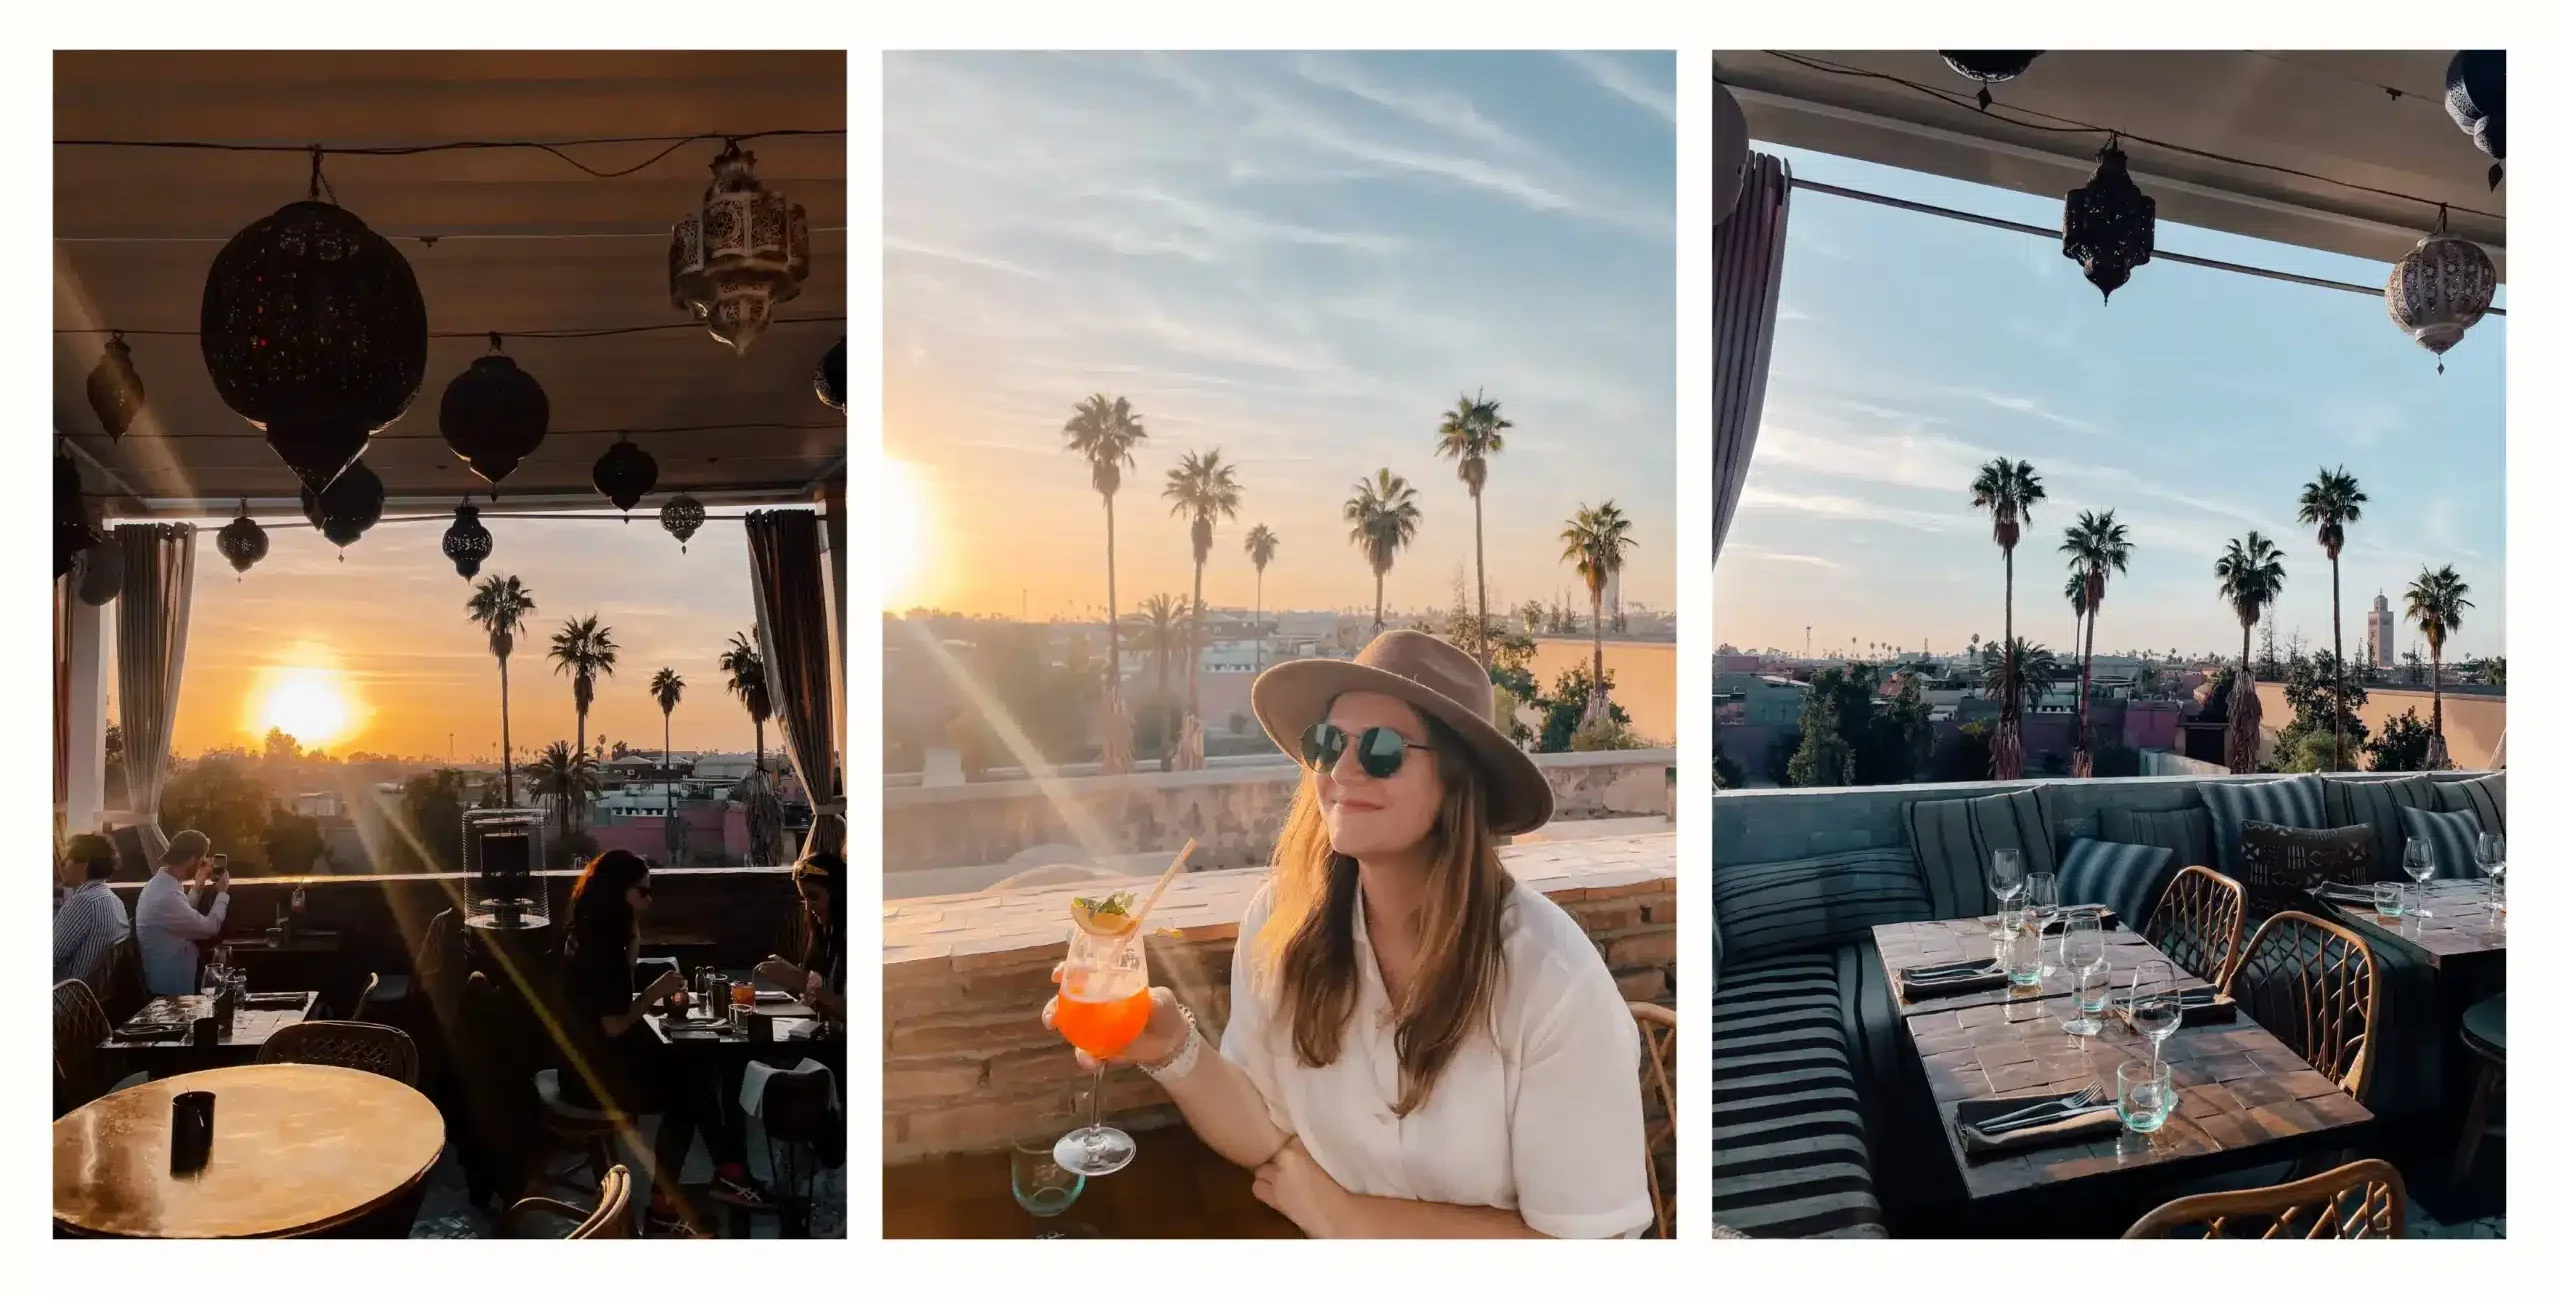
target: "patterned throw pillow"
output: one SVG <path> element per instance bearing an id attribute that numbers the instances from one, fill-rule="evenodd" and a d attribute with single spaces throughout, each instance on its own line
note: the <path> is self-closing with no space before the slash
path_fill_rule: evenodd
<path id="1" fill-rule="evenodd" d="M 2349 779 L 2321 776 L 2328 824 L 2339 827 L 2361 824 L 2374 830 L 2376 847 L 2376 878 L 2390 880 L 2403 878 L 2400 862 L 2407 835 L 2400 814 L 2405 807 L 2431 811 L 2438 807 L 2433 781 L 2422 773 L 2394 779 Z"/>
<path id="2" fill-rule="evenodd" d="M 2099 812 L 2097 837 L 2108 842 L 2151 845 L 2168 848 L 2173 862 L 2178 866 L 2195 865 L 2210 868 L 2215 864 L 2213 826 L 2210 813 L 2201 806 L 2167 811 L 2133 811 L 2103 809 Z"/>
<path id="3" fill-rule="evenodd" d="M 2117 915 L 2128 928 L 2141 929 L 2177 866 L 2169 847 L 2106 841 L 2084 837 L 2074 840 L 2059 870 L 2057 884 L 2062 904 L 2104 904 Z"/>
<path id="4" fill-rule="evenodd" d="M 1929 918 L 1928 895 L 1911 852 L 1897 847 L 1858 850 L 1808 858 L 1720 867 L 1712 871 L 1714 928 L 1722 943 L 1721 960 L 1740 965 L 1780 955 L 1826 951 L 1855 942 L 1878 924 Z"/>
<path id="5" fill-rule="evenodd" d="M 2324 828 L 2327 824 L 2319 779 L 2315 774 L 2246 782 L 2215 780 L 2200 783 L 2197 790 L 2212 820 L 2215 839 L 2215 869 L 2230 876 L 2248 879 L 2242 861 L 2241 827 L 2248 822 L 2308 829 Z"/>
<path id="6" fill-rule="evenodd" d="M 2241 829 L 2241 878 L 2247 889 L 2253 916 L 2306 906 L 2310 890 L 2322 882 L 2365 883 L 2373 881 L 2374 833 L 2362 824 L 2339 829 L 2307 829 L 2248 820 Z"/>
<path id="7" fill-rule="evenodd" d="M 2477 836 L 2481 831 L 2481 822 L 2472 810 L 2466 808 L 2448 812 L 2434 812 L 2406 808 L 2401 813 L 2409 840 L 2427 842 L 2436 866 L 2433 879 L 2477 879 L 2483 876 L 2478 864 Z"/>

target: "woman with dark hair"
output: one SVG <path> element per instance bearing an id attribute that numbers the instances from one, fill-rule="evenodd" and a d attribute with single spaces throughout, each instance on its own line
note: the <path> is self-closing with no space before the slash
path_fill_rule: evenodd
<path id="1" fill-rule="evenodd" d="M 637 990 L 634 975 L 640 917 L 652 903 L 648 862 L 633 852 L 615 849 L 596 856 L 584 869 L 572 890 L 565 948 L 566 1057 L 561 1072 L 563 1097 L 571 1104 L 633 1115 L 659 1113 L 661 1122 L 653 1145 L 648 1229 L 657 1234 L 708 1237 L 681 1191 L 680 1176 L 696 1132 L 703 1134 L 716 1166 L 709 1193 L 715 1200 L 746 1207 L 765 1207 L 770 1198 L 750 1177 L 744 1165 L 743 1134 L 725 1116 L 709 1074 L 689 1065 L 646 1027 L 644 1017 L 685 986 L 681 974 L 671 969 Z"/>
<path id="2" fill-rule="evenodd" d="M 756 967 L 757 976 L 791 991 L 827 1019 L 842 1021 L 845 966 L 844 924 L 846 900 L 843 882 L 845 863 L 841 854 L 820 851 L 800 860 L 792 873 L 807 918 L 808 940 L 798 963 L 774 955 Z"/>

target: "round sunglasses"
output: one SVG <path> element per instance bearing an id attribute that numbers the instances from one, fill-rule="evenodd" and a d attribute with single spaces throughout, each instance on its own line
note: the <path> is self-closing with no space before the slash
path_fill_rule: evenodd
<path id="1" fill-rule="evenodd" d="M 1390 728 L 1373 727 L 1354 734 L 1328 722 L 1318 722 L 1308 727 L 1302 736 L 1300 752 L 1304 764 L 1317 774 L 1332 775 L 1346 753 L 1356 751 L 1359 767 L 1373 779 L 1390 779 L 1403 768 L 1408 750 L 1430 750 L 1428 745 L 1412 742 Z"/>

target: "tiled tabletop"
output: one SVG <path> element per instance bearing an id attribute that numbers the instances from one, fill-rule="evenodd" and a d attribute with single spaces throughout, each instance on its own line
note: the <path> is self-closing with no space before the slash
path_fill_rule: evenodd
<path id="1" fill-rule="evenodd" d="M 1991 957 L 2001 951 L 1995 927 L 1981 918 L 1958 919 L 1876 925 L 1873 931 L 1887 976 L 1897 980 L 1902 969 Z M 1974 1007 L 2066 996 L 2073 986 L 2069 972 L 2048 974 L 2037 987 L 1998 986 L 1962 994 L 1905 1001 L 1896 993 L 1898 1010 L 1905 1019 Z M 2116 991 L 2130 991 L 2139 966 L 2151 960 L 2167 961 L 2167 956 L 2130 929 L 2121 927 L 2105 931 L 2110 986 Z M 2176 985 L 2182 990 L 2210 984 L 2179 969 Z M 2057 938 L 2044 939 L 2049 949 Z"/>
<path id="2" fill-rule="evenodd" d="M 2493 885 L 2485 880 L 2443 880 L 2432 882 L 2426 890 L 2425 907 L 2432 912 L 2431 918 L 2408 915 L 2386 918 L 2371 907 L 2332 901 L 2325 904 L 2365 934 L 2397 939 L 2424 952 L 2430 964 L 2440 969 L 2450 962 L 2490 956 L 2502 959 L 2507 947 L 2508 924 L 2505 912 L 2492 904 Z"/>

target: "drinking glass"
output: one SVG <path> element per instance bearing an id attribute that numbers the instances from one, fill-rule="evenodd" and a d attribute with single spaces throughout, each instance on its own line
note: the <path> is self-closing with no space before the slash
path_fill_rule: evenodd
<path id="1" fill-rule="evenodd" d="M 1091 1124 L 1060 1137 L 1054 1148 L 1057 1163 L 1069 1171 L 1086 1176 L 1107 1175 L 1125 1167 L 1135 1154 L 1134 1141 L 1127 1133 L 1103 1123 L 1108 1060 L 1123 1051 L 1148 1024 L 1152 1003 L 1143 939 L 1134 931 L 1117 937 L 1100 937 L 1075 928 L 1060 976 L 1058 1002 L 1052 1021 L 1058 1032 L 1097 1061 Z"/>
<path id="2" fill-rule="evenodd" d="M 1010 1153 L 1012 1193 L 1018 1204 L 1034 1217 L 1053 1217 L 1066 1211 L 1079 1197 L 1085 1183 L 1085 1177 L 1058 1165 L 1055 1154 L 1058 1141 L 1044 1134 L 1015 1140 Z"/>
<path id="3" fill-rule="evenodd" d="M 2436 872 L 2438 866 L 2430 845 L 2425 839 L 2412 835 L 2404 855 L 2404 870 L 2415 886 L 2406 913 L 2414 917 L 2433 917 L 2432 911 L 2425 907 L 2426 885 Z"/>
<path id="4" fill-rule="evenodd" d="M 2160 1050 L 2164 1041 L 2180 1027 L 2183 1015 L 2183 995 L 2175 986 L 2178 974 L 2175 967 L 2166 961 L 2152 960 L 2139 965 L 2128 998 L 2128 1016 L 2133 1026 L 2152 1042 L 2152 1063 L 2161 1064 Z"/>
<path id="5" fill-rule="evenodd" d="M 2026 885 L 2026 874 L 2021 851 L 2013 848 L 2000 848 L 1993 852 L 1990 874 L 1991 889 L 2004 906 L 2020 895 Z"/>
<path id="6" fill-rule="evenodd" d="M 2074 914 L 2068 919 L 2059 943 L 2061 965 L 2075 975 L 2074 1001 L 2075 1015 L 2064 1024 L 2065 1031 L 2076 1036 L 2096 1035 L 2102 1024 L 2099 1014 L 2105 1009 L 2107 994 L 2105 947 L 2104 939 L 2096 915 L 2083 912 Z"/>
<path id="7" fill-rule="evenodd" d="M 2116 1111 L 2125 1128 L 2147 1139 L 2165 1124 L 2171 1103 L 2171 1069 L 2156 1061 L 2137 1058 L 2122 1062 L 2116 1072 Z"/>
<path id="8" fill-rule="evenodd" d="M 2482 871 L 2492 882 L 2492 907 L 2502 913 L 2506 906 L 2504 881 L 2506 870 L 2505 842 L 2502 834 L 2484 829 L 2479 835 L 2477 848 Z"/>
<path id="9" fill-rule="evenodd" d="M 2396 919 L 2404 915 L 2407 903 L 2405 885 L 2397 882 L 2378 882 L 2373 887 L 2374 907 L 2379 917 Z"/>
<path id="10" fill-rule="evenodd" d="M 2025 892 L 2029 931 L 2035 937 L 2039 978 L 2057 973 L 2061 970 L 2054 961 L 2046 957 L 2049 952 L 2045 941 L 2046 929 L 2060 913 L 2057 878 L 2053 873 L 2039 873 L 2029 875 Z"/>

